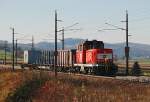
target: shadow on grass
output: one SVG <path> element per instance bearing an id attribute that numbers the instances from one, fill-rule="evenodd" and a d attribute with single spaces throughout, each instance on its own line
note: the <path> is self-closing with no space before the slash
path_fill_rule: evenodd
<path id="1" fill-rule="evenodd" d="M 44 82 L 48 80 L 49 79 L 45 76 L 47 75 L 42 76 L 41 72 L 39 73 L 29 73 L 28 74 L 32 74 L 32 78 L 30 79 L 31 78 L 26 78 L 22 85 L 14 91 L 10 93 L 9 94 L 5 101 L 8 102 L 32 102 L 32 93 L 37 89 L 42 86 Z M 26 74 L 28 73 L 26 73 L 24 73 Z"/>

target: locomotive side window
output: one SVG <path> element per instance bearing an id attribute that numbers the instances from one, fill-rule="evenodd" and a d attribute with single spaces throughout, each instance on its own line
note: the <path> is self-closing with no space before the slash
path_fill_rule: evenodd
<path id="1" fill-rule="evenodd" d="M 82 43 L 80 46 L 80 51 L 84 50 L 83 49 Z"/>
<path id="2" fill-rule="evenodd" d="M 78 45 L 77 49 L 80 51 L 82 51 L 83 47 L 82 49 L 82 44 Z"/>

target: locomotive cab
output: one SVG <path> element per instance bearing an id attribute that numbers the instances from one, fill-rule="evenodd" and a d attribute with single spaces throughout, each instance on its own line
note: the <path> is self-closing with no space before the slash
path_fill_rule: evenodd
<path id="1" fill-rule="evenodd" d="M 104 49 L 104 43 L 101 41 L 94 40 L 92 41 L 87 41 L 83 42 L 77 46 L 77 51 L 76 56 L 77 58 L 76 63 L 85 64 L 87 63 L 87 58 L 88 54 L 87 56 L 87 51 L 94 49 Z"/>

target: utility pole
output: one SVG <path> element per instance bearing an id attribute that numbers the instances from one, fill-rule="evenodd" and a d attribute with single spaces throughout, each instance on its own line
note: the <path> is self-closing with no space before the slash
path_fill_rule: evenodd
<path id="1" fill-rule="evenodd" d="M 54 51 L 55 57 L 54 67 L 55 71 L 55 77 L 57 77 L 57 11 L 55 9 L 55 53 Z"/>
<path id="2" fill-rule="evenodd" d="M 17 42 L 17 38 L 16 40 L 16 46 L 15 50 L 16 48 L 15 59 L 15 63 L 17 66 L 17 59 L 18 53 L 18 49 L 17 44 L 18 46 Z"/>
<path id="3" fill-rule="evenodd" d="M 128 35 L 128 12 L 126 9 L 126 20 L 124 21 L 120 21 L 122 22 L 126 22 L 126 29 L 122 28 L 119 27 L 108 23 L 104 23 L 106 24 L 114 27 L 117 29 L 102 29 L 105 30 L 115 30 L 119 29 L 127 31 L 126 32 L 126 43 L 125 50 L 126 64 L 126 75 L 130 74 L 129 73 L 129 50 L 128 37 L 132 35 Z M 103 30 L 98 30 L 101 31 Z"/>
<path id="4" fill-rule="evenodd" d="M 64 50 L 65 49 L 65 44 L 64 44 L 64 31 L 82 30 L 81 29 L 68 29 L 68 28 L 72 27 L 80 23 L 76 23 L 72 25 L 64 28 L 64 27 L 60 30 L 58 32 L 60 32 L 61 31 L 62 32 L 62 40 L 61 40 L 62 41 L 62 50 Z M 68 29 L 68 30 L 67 29 Z"/>
<path id="5" fill-rule="evenodd" d="M 128 39 L 128 35 L 129 37 L 128 32 L 128 11 L 126 11 L 126 45 L 125 49 L 126 63 L 126 75 L 130 74 L 129 73 L 129 69 L 128 71 L 129 67 L 129 52 Z"/>
<path id="6" fill-rule="evenodd" d="M 4 61 L 5 59 L 5 66 L 6 64 L 6 59 L 7 61 L 6 55 L 7 57 L 7 51 L 6 53 L 7 49 L 7 41 L 5 41 L 5 56 Z"/>
<path id="7" fill-rule="evenodd" d="M 32 51 L 34 48 L 34 37 L 32 35 Z"/>
<path id="8" fill-rule="evenodd" d="M 63 26 L 62 33 L 62 50 L 64 50 L 64 28 Z"/>
<path id="9" fill-rule="evenodd" d="M 12 69 L 14 72 L 14 28 L 11 28 L 12 32 Z"/>

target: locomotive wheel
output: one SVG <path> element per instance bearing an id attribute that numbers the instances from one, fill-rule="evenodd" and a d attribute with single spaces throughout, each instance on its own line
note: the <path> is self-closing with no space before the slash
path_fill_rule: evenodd
<path id="1" fill-rule="evenodd" d="M 69 70 L 69 72 L 76 73 L 76 67 L 71 67 Z"/>
<path id="2" fill-rule="evenodd" d="M 96 75 L 99 75 L 99 72 L 98 67 L 93 67 L 93 69 L 92 73 Z"/>
<path id="3" fill-rule="evenodd" d="M 61 66 L 60 68 L 59 66 L 57 69 L 58 72 L 61 72 L 62 70 Z"/>
<path id="4" fill-rule="evenodd" d="M 88 66 L 87 68 L 86 66 L 84 69 L 85 74 L 88 74 L 89 70 Z"/>
<path id="5" fill-rule="evenodd" d="M 24 65 L 22 64 L 21 63 L 21 68 L 24 69 Z"/>
<path id="6" fill-rule="evenodd" d="M 64 72 L 65 72 L 65 68 L 63 66 L 61 71 Z"/>
<path id="7" fill-rule="evenodd" d="M 76 67 L 75 70 L 75 72 L 80 73 L 80 69 L 82 69 L 80 67 Z"/>

